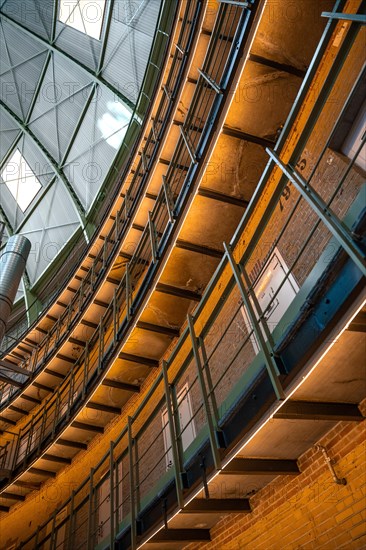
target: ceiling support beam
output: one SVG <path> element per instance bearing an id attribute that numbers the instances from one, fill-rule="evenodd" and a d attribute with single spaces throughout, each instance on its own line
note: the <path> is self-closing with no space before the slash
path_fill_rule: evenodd
<path id="1" fill-rule="evenodd" d="M 186 250 L 214 258 L 221 259 L 225 251 L 217 249 L 185 241 L 178 239 L 176 242 L 176 247 L 180 249 Z"/>
<path id="2" fill-rule="evenodd" d="M 6 383 L 20 388 L 23 387 L 23 384 L 3 374 L 0 374 L 0 382 L 4 382 Z"/>
<path id="3" fill-rule="evenodd" d="M 222 470 L 221 475 L 298 475 L 300 472 L 298 468 L 296 460 L 279 459 L 235 458 Z"/>
<path id="4" fill-rule="evenodd" d="M 163 326 L 141 321 L 137 321 L 136 328 L 165 335 L 171 337 L 179 337 L 180 332 L 178 328 L 167 327 Z"/>
<path id="5" fill-rule="evenodd" d="M 137 385 L 130 384 L 111 379 L 105 378 L 102 383 L 102 385 L 116 389 L 124 391 L 126 391 L 134 393 L 139 393 L 141 388 Z"/>
<path id="6" fill-rule="evenodd" d="M 44 372 L 52 376 L 63 380 L 65 377 L 66 376 L 58 372 L 48 368 L 47 368 L 43 370 L 45 371 Z"/>
<path id="7" fill-rule="evenodd" d="M 274 414 L 273 418 L 278 419 L 316 420 L 328 420 L 337 422 L 340 421 L 362 421 L 364 418 L 356 404 L 329 402 L 321 402 L 293 401 L 289 400 Z"/>
<path id="8" fill-rule="evenodd" d="M 68 363 L 73 364 L 75 363 L 76 359 L 69 357 L 60 353 L 59 353 L 55 356 L 59 359 Z"/>
<path id="9" fill-rule="evenodd" d="M 44 454 L 41 458 L 41 459 L 56 463 L 65 464 L 70 465 L 72 461 L 71 462 L 71 458 L 64 457 L 48 454 Z"/>
<path id="10" fill-rule="evenodd" d="M 159 362 L 158 360 L 142 356 L 138 356 L 138 355 L 121 352 L 118 357 L 119 359 L 135 363 L 146 366 L 150 368 L 155 368 L 159 366 Z"/>
<path id="11" fill-rule="evenodd" d="M 209 541 L 211 540 L 210 533 L 210 529 L 161 529 L 149 542 L 156 543 L 188 543 Z"/>
<path id="12" fill-rule="evenodd" d="M 297 68 L 291 65 L 277 62 L 273 60 L 251 53 L 248 59 L 253 62 L 281 71 L 285 72 L 303 79 L 306 75 L 306 71 Z"/>
<path id="13" fill-rule="evenodd" d="M 53 388 L 40 383 L 35 381 L 34 383 L 33 381 L 33 386 L 37 388 L 38 389 L 43 390 L 47 392 L 53 392 Z"/>
<path id="14" fill-rule="evenodd" d="M 1 498 L 9 499 L 14 500 L 21 501 L 25 501 L 25 495 L 18 494 L 16 493 L 4 492 L 1 494 Z"/>
<path id="15" fill-rule="evenodd" d="M 103 427 L 85 423 L 77 421 L 73 421 L 75 422 L 72 422 L 71 427 L 81 430 L 89 431 L 102 434 L 104 433 L 104 429 Z"/>
<path id="16" fill-rule="evenodd" d="M 28 470 L 29 473 L 42 476 L 45 477 L 55 478 L 56 476 L 56 472 L 51 471 L 43 469 L 32 467 Z"/>
<path id="17" fill-rule="evenodd" d="M 182 511 L 183 514 L 197 514 L 224 513 L 228 514 L 237 513 L 247 513 L 251 512 L 249 501 L 250 500 L 245 498 L 237 499 L 233 498 L 223 499 L 198 499 L 196 498 L 189 503 Z"/>
<path id="18" fill-rule="evenodd" d="M 6 361 L 2 359 L 0 359 L 0 368 L 4 368 L 17 373 L 24 375 L 28 377 L 30 376 L 30 372 L 8 361 Z"/>
<path id="19" fill-rule="evenodd" d="M 121 408 L 103 404 L 98 403 L 94 402 L 88 402 L 86 406 L 87 408 L 117 415 L 121 414 Z"/>
<path id="20" fill-rule="evenodd" d="M 264 148 L 267 147 L 272 147 L 275 145 L 275 141 L 265 138 L 257 136 L 244 132 L 239 129 L 230 127 L 231 126 L 224 125 L 223 127 L 222 134 L 238 139 L 252 143 L 260 145 Z"/>
<path id="21" fill-rule="evenodd" d="M 95 329 L 98 327 L 98 324 L 87 320 L 85 319 L 83 319 L 79 322 L 84 325 L 90 328 Z"/>
<path id="22" fill-rule="evenodd" d="M 87 444 L 82 442 L 69 440 L 61 438 L 56 441 L 56 444 L 58 444 L 62 446 L 73 448 L 83 450 L 87 450 Z"/>
<path id="23" fill-rule="evenodd" d="M 363 333 L 366 332 L 366 312 L 360 311 L 348 326 L 347 329 L 348 331 L 359 332 Z"/>
<path id="24" fill-rule="evenodd" d="M 10 405 L 9 408 L 11 410 L 18 413 L 18 414 L 27 415 L 29 414 L 29 411 L 26 410 L 21 408 L 14 405 Z"/>
<path id="25" fill-rule="evenodd" d="M 8 419 L 5 417 L 1 415 L 0 416 L 0 421 L 3 422 L 7 423 L 13 426 L 14 426 L 18 423 L 17 422 L 10 419 Z"/>
<path id="26" fill-rule="evenodd" d="M 86 347 L 86 342 L 73 337 L 69 337 L 68 340 L 71 343 L 78 346 L 82 347 Z"/>
<path id="27" fill-rule="evenodd" d="M 198 302 L 201 300 L 201 294 L 191 290 L 161 283 L 158 283 L 155 289 L 157 292 L 177 297 Z"/>
<path id="28" fill-rule="evenodd" d="M 29 396 L 23 393 L 22 395 L 22 399 L 26 400 L 35 404 L 41 404 L 42 401 L 39 399 L 35 398 L 31 396 Z"/>
<path id="29" fill-rule="evenodd" d="M 92 303 L 98 306 L 106 309 L 108 308 L 110 304 L 106 302 L 102 301 L 98 299 L 94 299 Z"/>
<path id="30" fill-rule="evenodd" d="M 197 193 L 200 196 L 220 202 L 222 202 L 244 208 L 248 207 L 249 201 L 242 199 L 209 189 L 200 187 Z"/>

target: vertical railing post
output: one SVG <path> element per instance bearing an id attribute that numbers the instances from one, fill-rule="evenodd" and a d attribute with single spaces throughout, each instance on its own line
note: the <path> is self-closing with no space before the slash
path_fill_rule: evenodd
<path id="1" fill-rule="evenodd" d="M 181 467 L 179 453 L 179 449 L 177 444 L 177 440 L 172 409 L 172 405 L 170 391 L 170 387 L 168 378 L 167 363 L 163 359 L 162 364 L 162 369 L 164 381 L 165 396 L 168 418 L 169 431 L 170 435 L 173 458 L 173 462 L 175 479 L 178 505 L 181 510 L 184 506 L 183 489 L 181 471 Z"/>
<path id="2" fill-rule="evenodd" d="M 70 511 L 69 516 L 70 518 L 69 523 L 68 544 L 67 548 L 70 550 L 73 548 L 73 534 L 74 514 L 74 502 L 75 492 L 76 491 L 72 490 L 70 504 Z"/>
<path id="3" fill-rule="evenodd" d="M 108 236 L 106 236 L 104 241 L 102 255 L 102 266 L 104 270 L 106 266 L 107 246 L 107 242 Z"/>
<path id="4" fill-rule="evenodd" d="M 174 203 L 170 186 L 169 185 L 166 180 L 166 176 L 162 175 L 162 184 L 166 203 L 170 222 L 173 223 L 174 221 Z"/>
<path id="5" fill-rule="evenodd" d="M 109 463 L 110 471 L 110 548 L 113 549 L 114 545 L 114 519 L 115 499 L 114 476 L 114 443 L 112 440 L 110 443 L 110 465 Z"/>
<path id="6" fill-rule="evenodd" d="M 117 535 L 119 527 L 119 509 L 120 505 L 119 494 L 119 485 L 120 481 L 122 484 L 122 480 L 123 479 L 119 480 L 119 466 L 118 462 L 116 462 L 115 475 L 115 486 L 116 490 L 115 497 L 115 523 L 114 521 L 115 529 L 115 535 Z M 121 460 L 121 465 L 122 463 L 122 458 Z"/>
<path id="7" fill-rule="evenodd" d="M 88 380 L 88 373 L 89 353 L 89 342 L 87 341 L 86 343 L 84 355 L 84 364 L 83 383 L 82 395 L 83 399 L 85 397 L 87 380 Z"/>
<path id="8" fill-rule="evenodd" d="M 69 419 L 70 415 L 70 411 L 72 404 L 74 392 L 74 384 L 75 380 L 74 379 L 75 375 L 74 370 L 74 365 L 72 365 L 72 367 L 70 371 L 70 380 L 69 385 L 68 400 L 67 413 L 66 418 Z"/>
<path id="9" fill-rule="evenodd" d="M 82 279 L 79 289 L 79 311 L 81 311 L 83 305 L 84 291 L 84 279 Z"/>
<path id="10" fill-rule="evenodd" d="M 155 122 L 153 118 L 152 120 L 152 125 L 151 123 L 152 132 L 155 143 L 157 142 L 157 137 L 155 127 Z"/>
<path id="11" fill-rule="evenodd" d="M 133 448 L 132 425 L 132 418 L 128 415 L 128 445 L 129 465 L 130 497 L 131 501 L 130 505 L 131 521 L 131 550 L 136 550 L 137 537 L 136 526 L 136 519 L 135 496 L 134 468 L 133 459 Z"/>
<path id="12" fill-rule="evenodd" d="M 200 336 L 198 339 L 202 354 L 203 362 L 203 368 L 205 372 L 206 376 L 209 393 L 208 394 L 209 399 L 210 397 L 213 412 L 215 420 L 216 426 L 218 426 L 219 420 L 219 415 L 217 403 L 215 393 L 208 361 L 206 349 L 204 342 L 204 339 Z"/>
<path id="13" fill-rule="evenodd" d="M 157 250 L 157 246 L 156 231 L 154 223 L 152 219 L 151 213 L 149 210 L 148 216 L 148 220 L 150 239 L 152 253 L 152 257 L 153 263 L 156 263 L 158 259 Z"/>
<path id="14" fill-rule="evenodd" d="M 98 345 L 99 343 L 98 350 L 98 371 L 100 371 L 102 363 L 103 356 L 104 350 L 104 332 L 103 319 L 101 318 L 99 325 L 99 338 Z"/>
<path id="15" fill-rule="evenodd" d="M 87 533 L 86 550 L 91 550 L 93 546 L 92 542 L 94 537 L 92 531 L 94 526 L 93 515 L 93 503 L 94 489 L 93 484 L 94 468 L 91 468 L 90 472 L 89 487 L 89 501 L 88 512 Z"/>
<path id="16" fill-rule="evenodd" d="M 40 436 L 38 446 L 38 452 L 40 451 L 41 443 L 44 437 L 45 427 L 47 416 L 47 411 L 45 406 L 43 409 L 41 428 L 40 431 Z"/>
<path id="17" fill-rule="evenodd" d="M 120 212 L 121 211 L 117 210 L 115 218 L 115 245 L 118 241 L 119 231 L 119 220 Z"/>
<path id="18" fill-rule="evenodd" d="M 278 399 L 282 400 L 285 397 L 281 382 L 278 377 L 280 373 L 273 351 L 271 351 L 264 337 L 260 326 L 254 311 L 246 289 L 238 266 L 233 256 L 230 246 L 224 243 L 224 248 L 236 282 L 248 314 L 249 319 L 260 347 L 264 355 L 266 364 L 267 370 L 275 392 Z"/>
<path id="19" fill-rule="evenodd" d="M 35 415 L 32 415 L 30 428 L 28 434 L 28 438 L 23 463 L 26 464 L 26 459 L 30 451 L 30 447 L 33 434 L 34 416 Z"/>
<path id="20" fill-rule="evenodd" d="M 136 438 L 134 441 L 134 446 L 135 474 L 135 480 L 136 496 L 135 500 L 136 504 L 136 511 L 137 515 L 139 514 L 140 510 L 140 492 L 139 477 L 140 479 L 139 472 L 139 465 L 138 444 Z"/>
<path id="21" fill-rule="evenodd" d="M 56 395 L 55 404 L 55 413 L 52 430 L 52 439 L 54 438 L 56 426 L 58 419 L 59 410 L 60 392 L 60 387 L 58 386 Z"/>
<path id="22" fill-rule="evenodd" d="M 53 514 L 52 527 L 51 531 L 50 544 L 50 550 L 54 550 L 55 546 L 56 538 L 55 539 L 56 521 L 57 511 L 55 510 Z"/>
<path id="23" fill-rule="evenodd" d="M 209 437 L 215 466 L 216 470 L 221 470 L 221 459 L 217 442 L 216 430 L 217 426 L 214 425 L 210 407 L 202 368 L 201 359 L 199 353 L 197 341 L 197 337 L 195 333 L 194 324 L 192 316 L 188 315 L 187 317 L 189 330 L 191 338 L 192 348 L 196 366 L 199 385 L 200 387 L 203 403 L 206 415 L 209 432 Z"/>
<path id="24" fill-rule="evenodd" d="M 40 526 L 38 526 L 36 532 L 35 539 L 35 543 L 34 550 L 38 550 L 39 546 L 38 543 L 40 528 Z"/>
<path id="25" fill-rule="evenodd" d="M 129 206 L 130 198 L 130 190 L 129 187 L 126 191 L 125 196 L 125 208 L 126 218 L 129 218 L 130 216 L 130 204 Z"/>
<path id="26" fill-rule="evenodd" d="M 131 293 L 131 285 L 130 270 L 129 263 L 127 263 L 126 266 L 125 278 L 126 290 L 126 312 L 127 320 L 131 319 L 130 318 L 131 311 L 131 304 L 132 300 Z"/>
<path id="27" fill-rule="evenodd" d="M 117 343 L 116 342 L 117 332 L 117 311 L 116 294 L 117 290 L 115 288 L 113 295 L 113 308 L 112 312 L 113 318 L 113 344 Z"/>
<path id="28" fill-rule="evenodd" d="M 178 450 L 178 454 L 180 462 L 181 472 L 182 472 L 181 477 L 185 474 L 183 463 L 183 452 L 184 454 L 182 439 L 181 427 L 179 411 L 179 405 L 177 396 L 176 385 L 170 385 L 171 398 L 173 407 L 173 414 L 175 430 L 177 442 Z M 184 483 L 182 479 L 183 488 L 184 487 Z"/>

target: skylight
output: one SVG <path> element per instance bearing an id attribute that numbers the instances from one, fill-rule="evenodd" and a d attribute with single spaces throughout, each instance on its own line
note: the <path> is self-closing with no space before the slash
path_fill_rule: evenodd
<path id="1" fill-rule="evenodd" d="M 110 101 L 106 103 L 108 111 L 103 114 L 101 118 L 97 121 L 97 125 L 102 134 L 103 137 L 110 146 L 117 150 L 119 149 L 125 135 L 131 116 L 128 110 L 120 103 L 116 101 Z"/>
<path id="2" fill-rule="evenodd" d="M 63 23 L 89 36 L 98 40 L 100 39 L 104 14 L 106 0 L 60 0 L 59 20 Z"/>
<path id="3" fill-rule="evenodd" d="M 7 187 L 23 212 L 26 210 L 42 186 L 18 148 L 17 148 L 2 170 L 1 175 Z"/>

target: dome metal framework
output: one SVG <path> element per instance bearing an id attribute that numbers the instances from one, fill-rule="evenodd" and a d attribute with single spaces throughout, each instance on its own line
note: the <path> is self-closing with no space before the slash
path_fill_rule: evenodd
<path id="1" fill-rule="evenodd" d="M 98 207 L 98 195 L 102 190 L 111 169 L 118 170 L 116 160 L 131 120 L 141 123 L 135 107 L 143 80 L 159 15 L 161 0 L 101 0 L 94 2 L 78 0 L 74 2 L 33 0 L 22 2 L 15 0 L 5 0 L 0 4 L 1 78 L 0 107 L 0 222 L 5 224 L 4 238 L 19 232 L 31 241 L 32 247 L 23 282 L 17 294 L 18 301 L 45 275 L 72 237 L 83 232 L 85 241 L 89 241 L 92 231 L 89 222 Z"/>

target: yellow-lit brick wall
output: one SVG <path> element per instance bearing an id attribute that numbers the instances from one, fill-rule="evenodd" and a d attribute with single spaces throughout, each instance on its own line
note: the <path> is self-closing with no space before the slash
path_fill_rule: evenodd
<path id="1" fill-rule="evenodd" d="M 295 477 L 285 476 L 277 478 L 250 499 L 252 510 L 250 514 L 233 515 L 223 518 L 211 531 L 211 542 L 206 544 L 191 544 L 185 548 L 191 550 L 337 550 L 342 548 L 346 550 L 360 550 L 366 548 L 366 476 L 365 459 L 366 455 L 365 432 L 365 421 L 360 423 L 340 422 L 319 441 L 327 450 L 334 463 L 334 467 L 338 477 L 346 477 L 347 485 L 339 485 L 335 483 L 320 451 L 312 447 L 299 458 L 298 462 L 301 474 Z M 366 402 L 362 409 L 365 415 Z"/>

